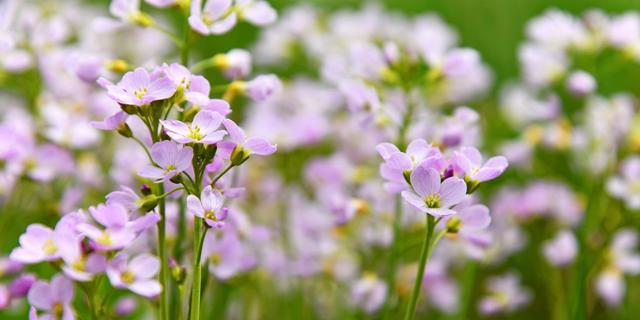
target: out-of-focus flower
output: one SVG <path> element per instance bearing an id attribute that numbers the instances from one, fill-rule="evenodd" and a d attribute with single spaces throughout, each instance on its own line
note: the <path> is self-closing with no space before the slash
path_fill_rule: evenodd
<path id="1" fill-rule="evenodd" d="M 227 32 L 236 25 L 237 18 L 237 14 L 232 8 L 232 0 L 207 0 L 203 8 L 202 4 L 202 0 L 192 0 L 191 5 L 191 11 L 189 19 L 189 23 L 192 29 L 203 35 L 216 34 L 222 34 Z"/>
<path id="2" fill-rule="evenodd" d="M 473 245 L 483 248 L 488 246 L 491 241 L 491 234 L 486 230 L 491 221 L 489 210 L 486 206 L 479 204 L 472 204 L 470 199 L 468 199 L 451 208 L 458 214 L 446 217 L 445 227 L 448 235 L 453 238 L 458 235 Z"/>
<path id="3" fill-rule="evenodd" d="M 615 306 L 619 305 L 622 301 L 626 290 L 626 286 L 624 278 L 624 274 L 635 275 L 640 274 L 640 254 L 635 252 L 638 244 L 638 235 L 634 230 L 628 229 L 624 229 L 617 232 L 614 236 L 610 245 L 604 268 L 598 276 L 596 280 L 596 290 L 598 294 L 608 305 Z"/>
<path id="4" fill-rule="evenodd" d="M 557 233 L 555 237 L 544 244 L 542 252 L 549 263 L 555 266 L 565 266 L 574 261 L 578 249 L 578 245 L 575 236 L 571 231 L 564 230 Z"/>
<path id="5" fill-rule="evenodd" d="M 529 302 L 531 298 L 531 293 L 526 289 L 521 287 L 519 277 L 514 274 L 508 274 L 503 276 L 490 278 L 488 284 L 489 296 L 485 297 L 481 299 L 478 306 L 481 313 L 486 315 L 490 315 L 502 313 L 509 313 L 520 308 Z"/>
<path id="6" fill-rule="evenodd" d="M 387 295 L 387 284 L 372 273 L 366 273 L 352 285 L 351 292 L 351 298 L 353 303 L 363 309 L 367 313 L 371 314 L 378 310 L 385 302 Z"/>
<path id="7" fill-rule="evenodd" d="M 408 203 L 423 212 L 427 213 L 436 217 L 440 217 L 454 214 L 456 212 L 450 208 L 465 199 L 467 187 L 464 181 L 456 177 L 450 177 L 441 182 L 441 177 L 439 172 L 432 168 L 422 165 L 416 168 L 411 174 L 410 179 L 413 191 L 403 191 L 402 196 Z"/>
<path id="8" fill-rule="evenodd" d="M 590 74 L 584 71 L 578 70 L 571 73 L 567 79 L 566 86 L 570 93 L 577 96 L 582 96 L 590 94 L 596 90 L 597 84 L 595 78 Z"/>
<path id="9" fill-rule="evenodd" d="M 620 175 L 612 176 L 607 182 L 607 191 L 614 197 L 623 200 L 628 208 L 635 210 L 640 209 L 640 157 L 632 156 L 623 161 L 620 166 Z"/>
<path id="10" fill-rule="evenodd" d="M 248 75 L 251 71 L 252 64 L 251 59 L 251 54 L 247 51 L 243 49 L 233 49 L 228 52 L 215 55 L 212 59 L 213 65 L 223 71 L 226 77 L 233 80 L 238 80 Z"/>
<path id="11" fill-rule="evenodd" d="M 272 74 L 265 75 L 260 75 L 250 81 L 246 82 L 246 92 L 249 97 L 253 100 L 258 102 L 266 100 L 274 94 L 282 89 L 282 84 L 278 77 Z"/>
<path id="12" fill-rule="evenodd" d="M 275 10 L 271 7 L 267 1 L 257 0 L 235 0 L 236 4 L 236 9 L 238 12 L 239 18 L 257 26 L 265 26 L 270 24 L 274 22 L 277 18 L 277 14 Z"/>
<path id="13" fill-rule="evenodd" d="M 44 318 L 71 320 L 75 318 L 74 312 L 71 305 L 74 294 L 74 287 L 73 283 L 63 275 L 59 274 L 52 278 L 50 283 L 43 281 L 38 281 L 31 286 L 28 295 L 28 302 L 32 307 L 31 314 L 36 315 L 37 313 L 36 309 L 46 312 Z"/>
<path id="14" fill-rule="evenodd" d="M 162 289 L 161 285 L 157 280 L 153 279 L 160 269 L 160 261 L 155 257 L 146 253 L 138 255 L 129 261 L 127 255 L 123 253 L 118 253 L 109 264 L 106 271 L 112 285 L 117 288 L 127 288 L 135 293 L 145 297 L 154 297 L 160 293 Z"/>

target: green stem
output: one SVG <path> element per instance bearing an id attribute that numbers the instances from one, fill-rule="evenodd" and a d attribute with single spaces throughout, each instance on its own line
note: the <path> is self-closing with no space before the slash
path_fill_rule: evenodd
<path id="1" fill-rule="evenodd" d="M 170 286 L 167 269 L 168 270 L 166 251 L 166 209 L 164 197 L 161 197 L 158 204 L 161 218 L 158 225 L 158 253 L 160 261 L 160 281 L 163 288 L 161 292 L 160 303 L 160 319 L 164 320 L 168 319 L 168 308 L 169 304 L 168 297 L 168 291 Z M 159 194 L 164 192 L 164 184 L 158 184 Z"/>
<path id="2" fill-rule="evenodd" d="M 213 62 L 211 58 L 210 58 L 199 61 L 189 68 L 194 73 L 199 73 L 204 70 L 212 66 L 213 66 Z"/>
<path id="3" fill-rule="evenodd" d="M 193 273 L 191 297 L 190 312 L 189 320 L 199 320 L 200 318 L 201 285 L 201 274 L 202 270 L 200 266 L 203 244 L 206 233 L 206 229 L 202 230 L 203 223 L 202 219 L 196 218 L 194 221 L 194 250 Z"/>
<path id="4" fill-rule="evenodd" d="M 132 139 L 138 143 L 141 146 L 148 158 L 152 165 L 154 162 L 150 153 L 145 143 L 138 138 L 134 136 L 132 136 Z"/>
<path id="5" fill-rule="evenodd" d="M 393 225 L 393 238 L 387 273 L 387 282 L 389 285 L 389 291 L 392 292 L 395 290 L 396 281 L 396 274 L 399 252 L 401 231 L 402 211 L 402 197 L 398 194 L 395 198 L 395 211 Z M 390 317 L 391 310 L 393 306 L 392 294 L 389 294 L 385 307 L 384 318 L 387 319 Z"/>
<path id="6" fill-rule="evenodd" d="M 211 183 L 211 186 L 214 186 L 216 182 L 230 170 L 235 166 L 233 164 L 229 164 L 222 172 L 215 177 Z"/>
<path id="7" fill-rule="evenodd" d="M 406 311 L 404 320 L 410 320 L 414 318 L 418 299 L 421 291 L 421 287 L 424 275 L 426 264 L 431 253 L 433 247 L 432 243 L 434 230 L 435 229 L 436 221 L 434 217 L 430 215 L 427 215 L 427 224 L 425 232 L 425 237 L 420 257 L 418 271 L 416 277 L 412 294 L 411 299 Z"/>

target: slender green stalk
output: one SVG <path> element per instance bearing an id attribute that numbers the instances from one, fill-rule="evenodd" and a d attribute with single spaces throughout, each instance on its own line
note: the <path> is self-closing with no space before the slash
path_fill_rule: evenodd
<path id="1" fill-rule="evenodd" d="M 193 273 L 192 286 L 190 310 L 190 314 L 189 319 L 194 320 L 199 320 L 200 318 L 201 285 L 201 277 L 202 269 L 200 264 L 201 262 L 202 248 L 207 229 L 202 230 L 202 226 L 203 224 L 202 219 L 195 219 L 194 224 L 194 250 Z"/>
<path id="2" fill-rule="evenodd" d="M 235 166 L 233 164 L 229 164 L 226 168 L 215 177 L 211 183 L 211 186 L 214 186 L 216 182 L 230 170 Z"/>
<path id="3" fill-rule="evenodd" d="M 170 285 L 168 275 L 168 263 L 166 255 L 166 209 L 164 197 L 161 197 L 158 204 L 161 218 L 158 225 L 158 253 L 160 261 L 160 281 L 163 287 L 160 298 L 160 319 L 164 320 L 168 319 L 168 314 L 169 299 L 168 292 Z M 164 185 L 159 183 L 159 193 L 164 193 Z"/>
<path id="4" fill-rule="evenodd" d="M 427 224 L 425 232 L 425 237 L 420 257 L 418 271 L 416 277 L 412 294 L 410 302 L 407 307 L 404 319 L 406 320 L 410 320 L 414 318 L 418 299 L 420 294 L 421 289 L 421 285 L 423 280 L 426 264 L 431 253 L 433 247 L 432 243 L 434 230 L 435 229 L 436 221 L 434 217 L 430 215 L 427 215 Z"/>

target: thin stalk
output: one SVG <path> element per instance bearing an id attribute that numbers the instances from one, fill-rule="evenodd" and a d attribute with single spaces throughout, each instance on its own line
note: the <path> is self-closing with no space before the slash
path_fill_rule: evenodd
<path id="1" fill-rule="evenodd" d="M 152 165 L 154 162 L 150 153 L 145 143 L 138 138 L 134 136 L 130 137 L 135 141 L 141 146 L 148 158 Z"/>
<path id="2" fill-rule="evenodd" d="M 425 237 L 420 257 L 418 271 L 416 277 L 412 294 L 411 299 L 406 311 L 404 319 L 406 320 L 410 320 L 414 318 L 418 299 L 420 294 L 422 282 L 423 280 L 426 264 L 430 255 L 432 251 L 432 245 L 433 235 L 436 223 L 435 219 L 432 215 L 427 215 L 427 224 L 425 232 Z"/>
<path id="3" fill-rule="evenodd" d="M 194 320 L 199 320 L 200 318 L 201 285 L 201 276 L 202 270 L 200 266 L 203 244 L 206 233 L 206 229 L 202 230 L 203 223 L 202 220 L 197 218 L 194 222 L 194 228 L 195 232 L 194 237 L 194 250 L 193 273 L 192 286 L 190 310 L 190 314 L 189 319 Z"/>
<path id="4" fill-rule="evenodd" d="M 169 297 L 167 293 L 170 286 L 168 275 L 168 263 L 166 255 L 166 209 L 164 197 L 161 197 L 158 203 L 159 211 L 161 218 L 158 225 L 158 253 L 160 261 L 160 281 L 163 288 L 161 292 L 160 303 L 160 319 L 165 320 L 167 319 L 169 313 L 168 309 L 169 303 L 168 299 Z M 158 185 L 159 193 L 164 193 L 164 186 L 162 183 Z"/>
<path id="5" fill-rule="evenodd" d="M 222 172 L 215 177 L 211 183 L 211 186 L 214 186 L 217 181 L 223 176 L 231 169 L 235 166 L 233 164 L 229 164 Z"/>

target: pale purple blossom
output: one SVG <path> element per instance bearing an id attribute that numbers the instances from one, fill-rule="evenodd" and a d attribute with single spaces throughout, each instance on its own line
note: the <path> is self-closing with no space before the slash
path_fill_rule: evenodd
<path id="1" fill-rule="evenodd" d="M 623 300 L 626 289 L 624 274 L 635 275 L 640 274 L 640 255 L 635 251 L 638 244 L 638 236 L 637 232 L 631 229 L 624 229 L 619 231 L 615 234 L 609 247 L 608 254 L 609 257 L 604 268 L 597 277 L 596 282 L 596 291 L 601 298 L 610 306 L 618 306 Z"/>
<path id="2" fill-rule="evenodd" d="M 160 268 L 160 263 L 157 258 L 149 254 L 141 254 L 128 261 L 128 256 L 124 253 L 118 253 L 109 264 L 106 271 L 109 279 L 112 285 L 117 288 L 126 288 L 137 294 L 146 297 L 153 297 L 159 294 L 162 290 L 162 286 L 158 281 L 154 279 Z"/>
<path id="3" fill-rule="evenodd" d="M 282 90 L 282 84 L 279 78 L 275 75 L 271 74 L 261 75 L 246 83 L 246 91 L 248 96 L 254 101 L 259 102 L 266 100 L 274 94 Z"/>
<path id="4" fill-rule="evenodd" d="M 202 35 L 217 34 L 222 34 L 227 32 L 234 27 L 237 21 L 237 14 L 232 9 L 232 0 L 207 0 L 203 8 L 202 4 L 202 0 L 193 0 L 191 3 L 191 12 L 188 20 L 191 28 Z"/>
<path id="5" fill-rule="evenodd" d="M 424 166 L 419 166 L 411 173 L 410 180 L 413 191 L 402 191 L 402 197 L 410 204 L 421 211 L 436 217 L 448 216 L 457 213 L 451 207 L 463 201 L 466 195 L 467 186 L 463 180 L 456 177 L 451 177 L 441 182 L 441 176 L 439 172 L 432 168 Z"/>
<path id="6" fill-rule="evenodd" d="M 457 214 L 452 216 L 446 217 L 446 227 L 449 234 L 456 234 L 473 245 L 481 248 L 485 248 L 489 246 L 492 240 L 491 235 L 487 229 L 491 222 L 491 218 L 489 214 L 489 210 L 486 206 L 479 204 L 472 204 L 469 198 L 452 208 Z"/>
<path id="7" fill-rule="evenodd" d="M 220 141 L 226 135 L 226 131 L 218 129 L 223 121 L 224 117 L 218 113 L 206 110 L 202 110 L 196 114 L 192 122 L 189 124 L 176 120 L 165 120 L 161 122 L 167 133 L 174 141 L 184 144 L 189 143 L 215 144 Z"/>
<path id="8" fill-rule="evenodd" d="M 502 313 L 510 313 L 520 308 L 526 304 L 531 300 L 531 294 L 529 290 L 521 287 L 519 277 L 514 274 L 506 274 L 508 275 L 493 277 L 488 280 L 488 287 L 489 295 L 481 299 L 478 305 L 480 313 L 487 315 L 492 315 Z"/>
<path id="9" fill-rule="evenodd" d="M 544 244 L 542 252 L 549 263 L 555 266 L 566 266 L 573 262 L 576 256 L 578 249 L 578 243 L 573 233 L 568 230 L 564 230 L 557 233 L 555 237 Z"/>
<path id="10" fill-rule="evenodd" d="M 494 179 L 502 174 L 508 166 L 508 162 L 505 157 L 501 156 L 492 157 L 483 163 L 482 155 L 476 148 L 470 147 L 464 147 L 455 153 L 450 160 L 455 173 L 460 175 L 472 181 L 482 182 Z"/>
<path id="11" fill-rule="evenodd" d="M 578 70 L 573 72 L 568 76 L 566 84 L 567 88 L 569 92 L 576 96 L 584 96 L 589 94 L 595 91 L 597 84 L 595 78 L 590 74 L 582 70 Z"/>
<path id="12" fill-rule="evenodd" d="M 260 137 L 251 137 L 247 138 L 243 129 L 239 127 L 236 123 L 229 119 L 224 119 L 223 124 L 229 134 L 229 141 L 223 142 L 223 146 L 234 153 L 240 153 L 244 156 L 247 157 L 253 154 L 264 156 L 271 155 L 277 151 L 277 146 L 271 143 Z"/>
<path id="13" fill-rule="evenodd" d="M 169 179 L 178 174 L 191 168 L 191 163 L 193 156 L 193 149 L 187 146 L 183 146 L 170 141 L 162 141 L 154 144 L 151 148 L 151 156 L 156 165 L 148 165 L 140 170 L 138 174 L 143 177 L 151 179 L 157 182 L 161 182 Z"/>
<path id="14" fill-rule="evenodd" d="M 102 121 L 91 121 L 90 123 L 93 127 L 97 129 L 110 131 L 119 129 L 121 126 L 125 125 L 128 117 L 128 114 L 123 111 L 119 111 L 113 115 L 106 118 Z"/>
<path id="15" fill-rule="evenodd" d="M 245 20 L 254 25 L 259 26 L 264 26 L 268 25 L 272 23 L 276 20 L 277 16 L 276 12 L 270 5 L 267 1 L 255 0 L 235 0 L 238 12 L 239 12 L 239 18 Z"/>
<path id="16" fill-rule="evenodd" d="M 168 99 L 173 96 L 176 91 L 177 87 L 172 80 L 165 76 L 152 78 L 144 68 L 138 68 L 125 74 L 120 82 L 114 84 L 103 78 L 98 79 L 98 83 L 107 90 L 107 95 L 112 99 L 119 103 L 124 105 L 143 106 L 155 101 Z"/>
<path id="17" fill-rule="evenodd" d="M 350 296 L 352 300 L 352 303 L 361 308 L 368 314 L 372 314 L 383 306 L 387 296 L 387 284 L 381 280 L 374 274 L 365 274 L 352 285 Z"/>
<path id="18" fill-rule="evenodd" d="M 72 281 L 60 274 L 52 278 L 51 282 L 38 281 L 31 286 L 27 298 L 29 303 L 32 307 L 31 314 L 36 315 L 36 319 L 38 318 L 36 309 L 45 312 L 45 317 L 40 317 L 44 319 L 56 319 L 71 320 L 76 319 L 71 305 L 74 294 L 74 286 Z"/>
<path id="19" fill-rule="evenodd" d="M 221 228 L 224 226 L 224 221 L 228 214 L 228 208 L 223 208 L 224 200 L 222 195 L 218 190 L 213 190 L 211 186 L 208 186 L 201 192 L 200 199 L 192 194 L 187 197 L 187 205 L 189 213 L 197 217 L 204 219 L 207 224 L 212 227 Z"/>

